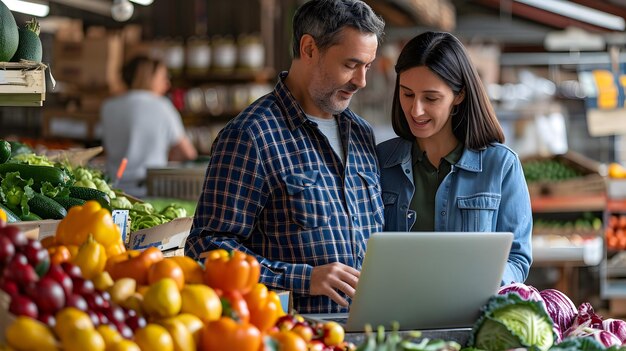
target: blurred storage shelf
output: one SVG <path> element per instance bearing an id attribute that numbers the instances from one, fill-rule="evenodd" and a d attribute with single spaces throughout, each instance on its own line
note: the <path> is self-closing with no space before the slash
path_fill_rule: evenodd
<path id="1" fill-rule="evenodd" d="M 557 263 L 562 264 L 566 263 L 578 266 L 595 266 L 601 263 L 604 256 L 603 240 L 600 236 L 582 239 L 580 242 L 573 241 L 564 236 L 559 237 L 544 235 L 537 235 L 533 237 L 533 264 L 546 265 L 553 263 Z"/>
<path id="2" fill-rule="evenodd" d="M 604 211 L 607 206 L 607 200 L 605 194 L 591 194 L 587 195 L 565 196 L 539 196 L 531 197 L 532 212 L 569 212 L 592 211 Z M 625 207 L 626 209 L 626 201 L 624 201 Z"/>

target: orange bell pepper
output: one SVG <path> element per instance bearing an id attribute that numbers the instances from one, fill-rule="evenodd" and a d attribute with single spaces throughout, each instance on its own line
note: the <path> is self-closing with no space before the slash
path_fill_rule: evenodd
<path id="1" fill-rule="evenodd" d="M 250 323 L 256 326 L 260 331 L 265 332 L 275 325 L 279 317 L 285 314 L 280 303 L 278 295 L 274 291 L 269 291 L 265 285 L 259 282 L 249 293 L 243 296 L 247 303 L 250 314 Z"/>
<path id="2" fill-rule="evenodd" d="M 71 208 L 65 218 L 61 220 L 57 228 L 56 235 L 56 242 L 65 245 L 82 245 L 87 239 L 89 234 L 92 234 L 94 239 L 106 248 L 119 242 L 121 235 L 118 227 L 113 221 L 111 214 L 108 210 L 104 208 L 96 201 L 92 200 L 86 202 L 83 206 L 75 206 Z"/>
<path id="3" fill-rule="evenodd" d="M 262 344 L 262 334 L 253 324 L 240 324 L 227 317 L 223 317 L 218 320 L 206 324 L 202 331 L 201 338 L 201 346 L 198 350 L 205 351 L 258 351 Z"/>
<path id="4" fill-rule="evenodd" d="M 248 324 L 250 320 L 250 311 L 246 301 L 241 294 L 237 291 L 228 291 L 224 292 L 219 290 L 217 290 L 218 295 L 222 303 L 222 317 L 228 317 L 240 323 Z"/>
<path id="5" fill-rule="evenodd" d="M 137 285 L 145 285 L 148 281 L 148 270 L 151 265 L 159 261 L 163 260 L 163 254 L 157 247 L 151 247 L 141 251 L 131 250 L 109 258 L 104 269 L 112 276 L 113 280 L 117 280 L 126 277 L 134 279 L 137 283 Z"/>
<path id="6" fill-rule="evenodd" d="M 206 284 L 215 289 L 219 289 L 223 291 L 238 291 L 242 294 L 249 293 L 258 281 L 260 276 L 260 265 L 255 257 L 240 251 L 233 251 L 229 252 L 222 249 L 209 251 L 205 264 L 205 269 L 204 280 Z"/>
<path id="7" fill-rule="evenodd" d="M 66 262 L 70 260 L 72 256 L 68 248 L 64 246 L 60 245 L 61 246 L 54 246 L 50 247 L 47 249 L 50 257 L 50 263 L 53 264 L 60 264 L 64 262 Z"/>

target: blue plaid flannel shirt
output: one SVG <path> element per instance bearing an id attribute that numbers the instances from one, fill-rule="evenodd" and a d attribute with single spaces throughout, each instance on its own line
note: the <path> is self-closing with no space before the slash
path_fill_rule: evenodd
<path id="1" fill-rule="evenodd" d="M 202 192 L 185 249 L 186 255 L 196 258 L 203 252 L 214 249 L 239 250 L 256 256 L 261 265 L 261 282 L 272 288 L 292 291 L 294 308 L 301 313 L 347 312 L 327 296 L 309 296 L 309 280 L 313 267 L 337 261 L 360 270 L 365 253 L 367 240 L 372 233 L 382 231 L 384 206 L 380 194 L 379 171 L 372 128 L 367 122 L 349 110 L 339 114 L 338 121 L 342 141 L 347 153 L 344 166 L 314 122 L 309 120 L 284 83 L 287 72 L 282 72 L 273 91 L 256 101 L 237 116 L 221 131 L 213 145 Z"/>

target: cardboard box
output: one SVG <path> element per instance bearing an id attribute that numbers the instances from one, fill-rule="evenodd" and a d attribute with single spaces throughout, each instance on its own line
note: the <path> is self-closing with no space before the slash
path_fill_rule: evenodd
<path id="1" fill-rule="evenodd" d="M 192 217 L 184 217 L 175 219 L 167 223 L 150 228 L 140 230 L 136 232 L 130 233 L 130 240 L 127 246 L 128 249 L 135 250 L 142 250 L 151 247 L 156 247 L 163 251 L 180 248 L 184 248 L 186 239 L 189 234 L 193 220 Z"/>
<path id="2" fill-rule="evenodd" d="M 73 42 L 55 41 L 53 51 L 54 75 L 57 80 L 69 83 L 74 83 L 84 88 L 93 89 L 99 89 L 106 88 L 111 91 L 119 91 L 122 85 L 121 70 L 123 58 L 123 44 L 121 36 L 117 34 L 108 34 L 101 37 L 91 37 L 79 42 Z"/>

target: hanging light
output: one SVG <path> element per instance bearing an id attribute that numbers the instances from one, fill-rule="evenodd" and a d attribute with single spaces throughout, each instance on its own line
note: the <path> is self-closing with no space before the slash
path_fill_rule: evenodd
<path id="1" fill-rule="evenodd" d="M 46 17 L 49 13 L 49 6 L 46 4 L 36 3 L 27 1 L 17 0 L 2 0 L 5 5 L 12 11 L 23 13 L 34 16 L 41 17 Z"/>
<path id="2" fill-rule="evenodd" d="M 152 4 L 154 0 L 129 0 L 135 3 L 140 5 L 147 6 Z"/>
<path id="3" fill-rule="evenodd" d="M 128 20 L 132 17 L 134 10 L 133 5 L 127 0 L 114 0 L 113 4 L 111 8 L 111 12 L 113 19 L 119 22 L 123 22 Z"/>

